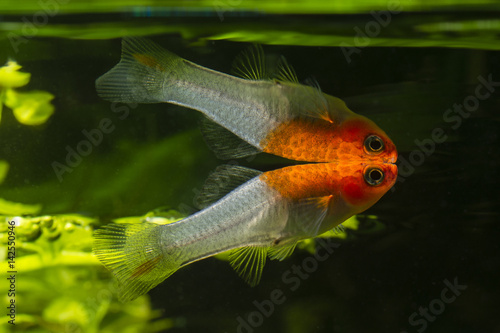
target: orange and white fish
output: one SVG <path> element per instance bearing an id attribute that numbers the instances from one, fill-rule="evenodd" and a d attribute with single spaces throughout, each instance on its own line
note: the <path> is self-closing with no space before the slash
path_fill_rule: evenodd
<path id="1" fill-rule="evenodd" d="M 261 151 L 294 160 L 312 162 L 327 162 L 358 159 L 395 163 L 397 156 L 395 146 L 385 133 L 370 120 L 349 110 L 344 102 L 338 98 L 322 93 L 318 86 L 300 85 L 294 71 L 284 60 L 279 63 L 273 79 L 267 78 L 264 56 L 258 51 L 244 53 L 238 60 L 238 70 L 245 79 L 229 75 L 205 68 L 184 59 L 162 48 L 150 41 L 140 38 L 124 38 L 122 44 L 122 54 L 120 63 L 95 81 L 97 92 L 104 99 L 115 102 L 136 103 L 154 103 L 165 102 L 183 106 L 200 111 L 209 119 L 233 133 L 248 144 L 232 144 L 221 140 L 221 132 L 207 134 L 208 140 L 217 142 L 221 156 L 240 157 Z"/>
<path id="2" fill-rule="evenodd" d="M 292 159 L 316 163 L 296 165 L 262 173 L 258 171 L 236 166 L 222 166 L 209 178 L 203 197 L 206 208 L 182 220 L 168 224 L 145 223 L 137 224 L 110 224 L 96 231 L 94 252 L 101 262 L 112 271 L 121 284 L 121 300 L 130 300 L 145 293 L 182 267 L 194 262 L 230 250 L 230 264 L 251 286 L 258 283 L 267 257 L 282 260 L 290 255 L 299 241 L 316 236 L 339 225 L 348 218 L 369 208 L 383 196 L 395 183 L 397 175 L 395 146 L 385 133 L 371 121 L 350 111 L 340 99 L 324 94 L 316 88 L 298 84 L 291 68 L 283 62 L 277 80 L 261 79 L 263 70 L 261 60 L 252 63 L 253 56 L 247 56 L 240 64 L 250 66 L 246 80 L 209 70 L 182 59 L 143 39 L 130 38 L 123 41 L 122 61 L 97 81 L 97 88 L 100 95 L 109 100 L 125 102 L 168 102 L 196 109 L 246 142 L 247 146 L 221 143 L 223 155 L 239 157 L 261 151 Z M 221 179 L 225 179 L 222 189 L 218 187 Z M 230 139 L 224 134 L 219 140 Z"/>
<path id="3" fill-rule="evenodd" d="M 109 224 L 95 232 L 94 253 L 105 266 L 112 271 L 120 283 L 120 300 L 125 301 L 132 300 L 156 286 L 180 268 L 196 261 L 230 250 L 230 263 L 240 276 L 252 286 L 258 283 L 267 257 L 282 260 L 290 255 L 299 241 L 316 236 L 337 226 L 348 218 L 363 211 L 378 201 L 395 182 L 398 168 L 393 164 L 354 164 L 318 163 L 292 166 L 262 173 L 254 170 L 236 166 L 221 167 L 207 183 L 217 184 L 217 179 L 231 177 L 240 181 L 248 180 L 225 196 L 198 212 L 182 220 L 168 224 L 143 223 L 139 224 Z"/>

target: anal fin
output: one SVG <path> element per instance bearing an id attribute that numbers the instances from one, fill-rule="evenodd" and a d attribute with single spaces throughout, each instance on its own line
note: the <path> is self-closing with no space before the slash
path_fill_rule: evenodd
<path id="1" fill-rule="evenodd" d="M 240 277 L 251 286 L 256 286 L 260 281 L 267 254 L 267 248 L 265 247 L 248 246 L 231 251 L 229 256 L 230 264 Z"/>
<path id="2" fill-rule="evenodd" d="M 294 243 L 283 245 L 277 245 L 270 248 L 268 252 L 268 255 L 271 260 L 279 260 L 281 261 L 287 258 L 292 254 L 296 247 L 297 243 L 298 242 L 292 242 Z"/>

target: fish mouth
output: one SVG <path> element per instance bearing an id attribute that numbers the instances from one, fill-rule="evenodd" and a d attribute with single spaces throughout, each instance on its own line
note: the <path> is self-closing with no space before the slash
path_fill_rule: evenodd
<path id="1" fill-rule="evenodd" d="M 391 185 L 391 187 L 393 186 L 396 181 L 396 179 L 398 175 L 398 167 L 396 164 L 398 157 L 398 153 L 396 150 L 394 145 L 393 144 L 393 149 L 385 156 L 382 158 L 383 164 L 387 169 L 386 176 L 388 176 L 388 181 Z"/>
<path id="2" fill-rule="evenodd" d="M 396 164 L 392 163 L 388 163 L 384 165 L 384 167 L 386 180 L 390 187 L 392 187 L 395 183 L 398 176 L 398 168 Z"/>
<path id="3" fill-rule="evenodd" d="M 397 161 L 398 157 L 398 153 L 396 147 L 392 141 L 389 142 L 388 147 L 387 153 L 388 152 L 387 156 L 384 157 L 384 163 L 393 164 L 395 164 Z"/>
<path id="4" fill-rule="evenodd" d="M 389 152 L 382 155 L 371 157 L 368 159 L 371 161 L 377 163 L 377 162 L 383 164 L 396 164 L 398 157 L 398 153 L 395 151 L 391 151 L 393 152 Z"/>
<path id="5" fill-rule="evenodd" d="M 396 164 L 398 156 L 397 152 L 396 152 L 383 159 L 383 160 L 385 164 Z"/>

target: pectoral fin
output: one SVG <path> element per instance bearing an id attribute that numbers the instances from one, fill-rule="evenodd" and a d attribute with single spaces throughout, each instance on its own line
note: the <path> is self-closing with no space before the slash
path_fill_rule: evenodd
<path id="1" fill-rule="evenodd" d="M 201 130 L 206 143 L 219 159 L 226 160 L 245 157 L 257 154 L 263 151 L 259 148 L 248 143 L 230 131 L 207 118 L 203 116 L 201 123 Z"/>
<path id="2" fill-rule="evenodd" d="M 331 228 L 329 228 L 323 223 L 328 213 L 329 206 L 330 206 L 334 196 L 324 196 L 322 197 L 318 197 L 303 199 L 294 204 L 293 211 L 289 218 L 294 220 L 289 223 L 300 229 L 309 237 L 314 237 Z"/>

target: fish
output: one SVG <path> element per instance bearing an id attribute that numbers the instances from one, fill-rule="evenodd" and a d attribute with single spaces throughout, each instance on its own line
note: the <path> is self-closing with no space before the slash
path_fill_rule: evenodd
<path id="1" fill-rule="evenodd" d="M 235 71 L 240 77 L 227 74 L 206 68 L 184 59 L 146 39 L 138 37 L 127 37 L 122 39 L 122 52 L 120 62 L 110 70 L 96 80 L 96 89 L 99 96 L 108 101 L 128 103 L 170 103 L 199 111 L 212 122 L 228 131 L 232 136 L 219 130 L 217 126 L 209 125 L 204 133 L 207 142 L 222 159 L 238 158 L 263 152 L 297 161 L 314 162 L 331 162 L 339 160 L 369 160 L 374 162 L 395 163 L 397 156 L 396 147 L 384 131 L 369 119 L 350 110 L 341 99 L 323 93 L 315 81 L 308 85 L 301 84 L 291 66 L 282 58 L 273 66 L 267 66 L 261 46 L 244 51 L 235 61 Z"/>
<path id="2" fill-rule="evenodd" d="M 176 222 L 163 224 L 161 219 L 146 218 L 143 223 L 133 224 L 110 223 L 95 231 L 94 254 L 116 277 L 120 285 L 119 298 L 123 301 L 132 300 L 152 289 L 183 266 L 228 251 L 230 264 L 247 283 L 253 286 L 259 283 L 266 260 L 283 260 L 292 254 L 298 242 L 317 236 L 340 225 L 346 219 L 371 207 L 394 185 L 397 177 L 397 151 L 393 142 L 374 122 L 349 110 L 342 100 L 322 92 L 317 83 L 300 84 L 294 71 L 282 57 L 272 70 L 266 68 L 262 48 L 254 47 L 237 58 L 235 71 L 240 77 L 218 72 L 192 63 L 143 38 L 123 38 L 121 62 L 95 81 L 97 92 L 104 99 L 115 102 L 132 103 L 170 103 L 200 111 L 207 119 L 203 129 L 206 141 L 222 159 L 239 158 L 262 152 L 301 162 L 275 170 L 263 172 L 231 164 L 220 166 L 207 180 L 199 198 L 202 210 Z"/>
<path id="3" fill-rule="evenodd" d="M 234 165 L 221 165 L 207 180 L 200 199 L 205 208 L 177 222 L 162 224 L 147 221 L 143 223 L 127 224 L 111 223 L 95 231 L 94 255 L 116 276 L 120 286 L 119 299 L 124 302 L 132 300 L 146 293 L 181 268 L 200 260 L 228 251 L 230 264 L 245 281 L 253 287 L 259 283 L 267 256 L 272 260 L 283 260 L 291 255 L 298 242 L 321 234 L 336 227 L 348 218 L 367 209 L 380 199 L 395 182 L 397 177 L 397 165 L 389 164 L 355 163 L 312 163 L 295 165 L 265 172 Z"/>

